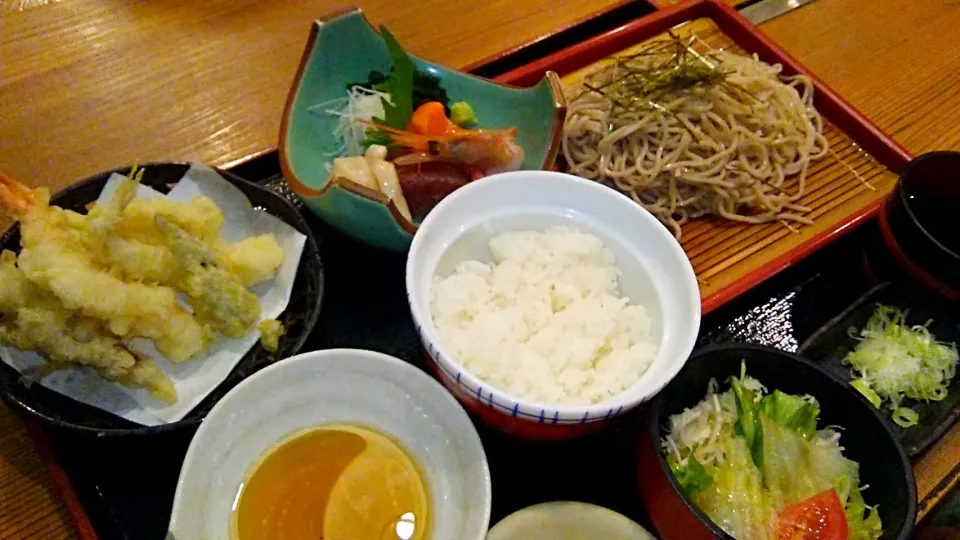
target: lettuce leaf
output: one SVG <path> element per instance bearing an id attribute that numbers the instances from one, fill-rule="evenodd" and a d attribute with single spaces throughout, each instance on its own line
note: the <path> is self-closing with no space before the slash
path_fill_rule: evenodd
<path id="1" fill-rule="evenodd" d="M 765 485 L 776 502 L 777 508 L 782 508 L 789 504 L 803 500 L 833 487 L 829 469 L 817 470 L 813 465 L 814 458 L 812 444 L 798 432 L 771 419 L 762 411 L 759 416 L 763 431 L 762 445 L 764 457 L 764 462 L 761 470 Z"/>
<path id="2" fill-rule="evenodd" d="M 817 430 L 816 425 L 820 410 L 818 403 L 813 398 L 801 397 L 784 393 L 779 390 L 775 390 L 761 400 L 759 408 L 767 417 L 781 425 L 798 433 L 806 440 L 811 440 L 816 434 Z"/>
<path id="3" fill-rule="evenodd" d="M 734 424 L 734 433 L 744 438 L 753 461 L 762 471 L 763 465 L 763 453 L 762 428 L 759 421 L 759 393 L 746 387 L 742 378 L 733 377 L 729 380 L 735 399 L 738 417 Z"/>
<path id="4" fill-rule="evenodd" d="M 676 479 L 686 494 L 692 498 L 710 486 L 712 482 L 712 478 L 700 462 L 692 455 L 682 461 L 677 459 L 672 453 L 667 456 L 667 461 Z"/>
<path id="5" fill-rule="evenodd" d="M 770 497 L 764 488 L 760 472 L 753 464 L 751 456 L 744 439 L 737 437 L 727 437 L 724 446 L 724 454 L 727 460 L 718 467 L 714 474 L 712 484 L 697 496 L 696 503 L 713 521 L 725 531 L 736 538 L 747 539 L 774 539 L 777 507 L 774 499 Z"/>
<path id="6" fill-rule="evenodd" d="M 878 514 L 876 508 L 867 507 L 863 499 L 859 487 L 854 487 L 850 492 L 850 496 L 846 502 L 845 510 L 849 531 L 849 540 L 877 540 L 882 534 L 882 525 Z"/>

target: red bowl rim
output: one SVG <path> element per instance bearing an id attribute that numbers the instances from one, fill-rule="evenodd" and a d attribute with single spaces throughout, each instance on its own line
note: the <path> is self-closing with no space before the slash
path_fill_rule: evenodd
<path id="1" fill-rule="evenodd" d="M 887 216 L 889 200 L 877 218 L 877 224 L 881 238 L 895 264 L 913 280 L 923 287 L 936 293 L 940 294 L 953 301 L 960 301 L 960 291 L 945 283 L 939 278 L 933 275 L 912 260 L 902 248 L 889 222 L 888 214 Z"/>

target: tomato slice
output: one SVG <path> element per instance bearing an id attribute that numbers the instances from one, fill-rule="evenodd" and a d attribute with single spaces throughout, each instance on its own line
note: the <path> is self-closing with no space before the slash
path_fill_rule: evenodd
<path id="1" fill-rule="evenodd" d="M 779 513 L 778 540 L 847 540 L 849 532 L 843 505 L 837 493 L 833 488 L 815 495 L 807 499 L 788 506 Z"/>

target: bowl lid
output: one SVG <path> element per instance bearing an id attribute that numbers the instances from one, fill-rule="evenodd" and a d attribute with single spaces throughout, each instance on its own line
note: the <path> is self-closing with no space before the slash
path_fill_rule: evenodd
<path id="1" fill-rule="evenodd" d="M 629 540 L 655 540 L 654 536 L 638 524 L 623 515 L 597 505 L 571 501 L 557 501 L 539 504 L 522 509 L 506 517 L 495 525 L 487 535 L 486 540 L 580 540 L 586 538 Z"/>

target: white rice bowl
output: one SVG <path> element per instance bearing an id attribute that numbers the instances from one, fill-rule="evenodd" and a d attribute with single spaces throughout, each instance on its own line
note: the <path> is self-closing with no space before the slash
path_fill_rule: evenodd
<path id="1" fill-rule="evenodd" d="M 435 275 L 430 294 L 432 319 L 442 345 L 477 377 L 513 395 L 538 402 L 559 405 L 590 405 L 609 399 L 633 385 L 649 367 L 658 350 L 647 309 L 621 294 L 615 256 L 600 238 L 570 226 L 556 226 L 543 231 L 519 230 L 503 232 L 489 239 L 490 263 L 472 260 L 460 261 L 449 275 Z"/>
<path id="2" fill-rule="evenodd" d="M 412 319 L 436 375 L 466 407 L 480 405 L 509 418 L 547 425 L 604 422 L 630 410 L 659 392 L 682 368 L 696 341 L 700 320 L 700 292 L 691 264 L 674 236 L 650 213 L 625 196 L 601 184 L 562 173 L 543 171 L 521 171 L 497 174 L 466 185 L 442 200 L 423 220 L 411 244 L 406 267 L 406 284 Z M 432 301 L 435 276 L 450 277 L 461 263 L 472 260 L 488 265 L 494 263 L 489 245 L 492 238 L 509 231 L 543 231 L 557 226 L 570 227 L 601 239 L 619 271 L 619 295 L 630 299 L 628 303 L 644 307 L 647 316 L 649 341 L 656 347 L 655 357 L 643 373 L 619 393 L 597 403 L 559 404 L 527 398 L 480 377 L 446 344 L 434 320 Z M 486 418 L 495 427 L 502 427 L 496 420 Z"/>

